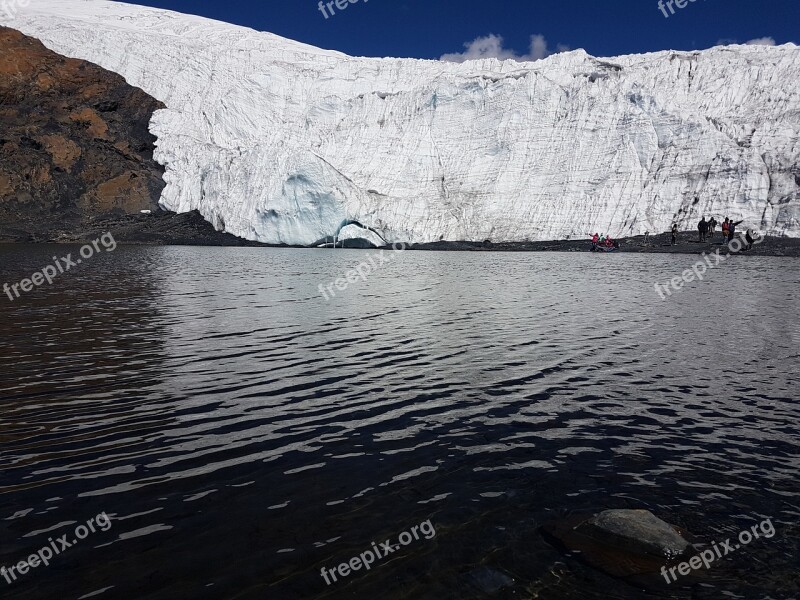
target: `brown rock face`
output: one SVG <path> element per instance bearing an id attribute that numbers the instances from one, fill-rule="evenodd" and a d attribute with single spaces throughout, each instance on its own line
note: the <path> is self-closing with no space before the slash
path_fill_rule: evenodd
<path id="1" fill-rule="evenodd" d="M 15 232 L 17 238 L 30 234 L 35 240 L 55 231 L 76 230 L 93 217 L 137 213 L 143 209 L 158 210 L 157 202 L 163 188 L 163 168 L 152 159 L 155 137 L 149 133 L 148 126 L 152 113 L 165 106 L 137 88 L 128 85 L 122 77 L 85 61 L 63 57 L 47 49 L 37 40 L 12 29 L 0 27 L 0 229 Z"/>

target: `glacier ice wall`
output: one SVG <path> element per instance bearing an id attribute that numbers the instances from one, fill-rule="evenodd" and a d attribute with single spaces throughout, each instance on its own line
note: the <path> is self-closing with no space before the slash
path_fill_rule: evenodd
<path id="1" fill-rule="evenodd" d="M 150 129 L 158 138 L 156 159 L 167 167 L 161 205 L 178 212 L 197 209 L 218 228 L 246 238 L 273 243 L 308 244 L 334 233 L 342 223 L 354 219 L 377 230 L 389 241 L 477 240 L 512 241 L 581 237 L 596 231 L 616 235 L 666 231 L 674 220 L 691 229 L 701 215 L 730 216 L 769 234 L 800 235 L 800 48 L 791 44 L 781 47 L 733 46 L 695 52 L 667 52 L 597 59 L 580 50 L 529 63 L 488 59 L 457 64 L 409 59 L 354 58 L 241 27 L 167 11 L 100 0 L 37 0 L 2 23 L 39 38 L 54 51 L 93 62 L 118 73 L 168 106 L 154 115 Z"/>

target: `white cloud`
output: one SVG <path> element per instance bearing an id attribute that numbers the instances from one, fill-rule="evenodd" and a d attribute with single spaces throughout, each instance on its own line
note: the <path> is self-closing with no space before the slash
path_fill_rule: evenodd
<path id="1" fill-rule="evenodd" d="M 546 39 L 543 35 L 538 34 L 531 36 L 530 53 L 529 55 L 531 60 L 540 60 L 547 57 L 550 53 L 548 47 Z"/>
<path id="2" fill-rule="evenodd" d="M 750 40 L 745 43 L 745 45 L 752 45 L 771 46 L 775 46 L 776 42 L 774 38 L 770 37 L 759 38 Z"/>
<path id="3" fill-rule="evenodd" d="M 510 58 L 516 58 L 516 54 L 511 50 L 507 50 L 503 49 L 503 37 L 492 34 L 487 36 L 477 38 L 471 42 L 463 44 L 467 51 L 463 53 L 444 54 L 440 59 L 452 62 L 462 62 L 469 60 L 484 58 L 497 58 L 502 60 Z"/>
<path id="4" fill-rule="evenodd" d="M 483 37 L 479 37 L 472 41 L 464 44 L 466 51 L 462 53 L 453 53 L 443 55 L 440 60 L 452 62 L 462 62 L 469 60 L 488 58 L 496 58 L 500 60 L 512 59 L 519 61 L 531 61 L 540 60 L 555 53 L 549 50 L 547 41 L 543 35 L 537 34 L 531 36 L 529 53 L 520 56 L 512 49 L 503 48 L 503 37 L 498 35 L 490 34 Z M 570 50 L 569 46 L 558 44 L 556 53 L 565 52 Z"/>

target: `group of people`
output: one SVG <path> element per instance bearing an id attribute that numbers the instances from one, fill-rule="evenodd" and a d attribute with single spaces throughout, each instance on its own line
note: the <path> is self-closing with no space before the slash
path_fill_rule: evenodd
<path id="1" fill-rule="evenodd" d="M 704 216 L 698 224 L 699 241 L 702 243 L 713 239 L 716 227 L 720 223 L 712 216 L 708 221 Z M 608 236 L 595 233 L 592 238 L 592 242 L 591 251 L 606 251 L 620 248 L 619 243 Z M 721 226 L 723 240 L 723 244 L 732 242 L 735 238 L 736 228 L 744 222 L 743 220 L 735 222 L 726 216 Z M 746 244 L 743 250 L 750 250 L 755 242 L 759 239 L 752 229 L 747 229 L 745 236 L 745 240 Z M 673 223 L 671 230 L 672 241 L 672 245 L 676 245 L 679 231 L 677 223 Z M 649 237 L 649 232 L 645 232 L 645 245 L 648 241 Z"/>
<path id="2" fill-rule="evenodd" d="M 723 238 L 727 233 L 727 238 L 728 242 L 732 241 L 735 235 L 736 227 L 742 223 L 743 223 L 743 219 L 735 223 L 732 219 L 730 220 L 726 217 L 722 225 Z M 751 236 L 752 232 L 748 228 L 747 235 Z"/>
<path id="3" fill-rule="evenodd" d="M 698 224 L 699 241 L 704 242 L 714 237 L 715 228 L 718 223 L 713 217 L 707 222 L 704 216 Z M 723 240 L 723 244 L 732 242 L 735 238 L 736 228 L 744 222 L 744 219 L 736 222 L 726 216 L 721 226 Z M 750 250 L 756 240 L 755 234 L 751 229 L 747 229 L 745 236 L 746 245 L 744 250 Z M 673 244 L 675 243 L 677 232 L 677 225 L 673 225 Z"/>
<path id="4" fill-rule="evenodd" d="M 704 216 L 698 224 L 699 242 L 705 242 L 708 237 L 713 238 L 715 228 L 718 223 L 713 217 L 707 222 Z M 736 227 L 743 223 L 743 220 L 735 222 L 726 216 L 721 226 L 723 240 L 723 244 L 726 239 L 730 242 L 735 238 Z M 746 235 L 752 237 L 752 232 L 749 228 Z"/>
<path id="5" fill-rule="evenodd" d="M 708 239 L 713 239 L 716 226 L 719 224 L 713 216 L 708 222 L 704 216 L 698 225 L 699 239 L 700 242 L 704 242 Z M 725 228 L 723 225 L 723 238 L 726 234 Z M 724 223 L 728 222 L 727 216 Z"/>
<path id="6" fill-rule="evenodd" d="M 611 238 L 611 236 L 602 235 L 595 233 L 592 238 L 592 242 L 591 251 L 605 250 L 609 250 L 619 248 L 619 243 Z"/>

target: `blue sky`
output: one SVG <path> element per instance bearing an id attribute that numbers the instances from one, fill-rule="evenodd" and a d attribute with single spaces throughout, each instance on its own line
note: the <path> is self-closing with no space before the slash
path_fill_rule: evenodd
<path id="1" fill-rule="evenodd" d="M 337 9 L 325 19 L 315 0 L 141 0 L 136 3 L 190 13 L 247 26 L 318 46 L 360 56 L 382 56 L 438 58 L 445 54 L 466 52 L 465 44 L 470 44 L 471 54 L 538 56 L 554 51 L 559 47 L 582 48 L 597 57 L 669 49 L 686 50 L 708 48 L 722 41 L 743 43 L 750 40 L 768 38 L 779 44 L 791 41 L 800 44 L 800 0 L 677 0 L 688 4 L 682 9 L 673 4 L 674 15 L 665 6 L 666 18 L 658 6 L 658 0 L 366 0 L 360 0 L 342 10 Z M 537 36 L 535 46 L 531 51 L 532 36 Z"/>

